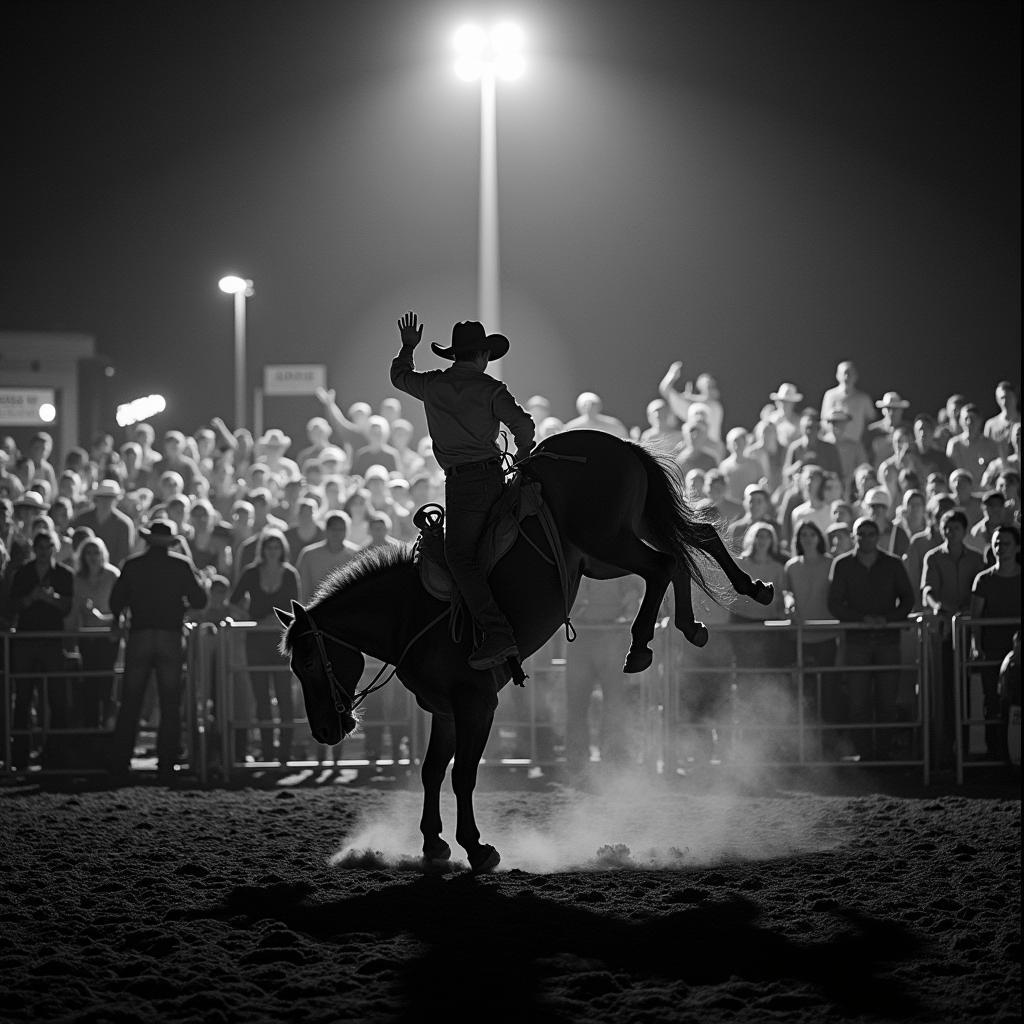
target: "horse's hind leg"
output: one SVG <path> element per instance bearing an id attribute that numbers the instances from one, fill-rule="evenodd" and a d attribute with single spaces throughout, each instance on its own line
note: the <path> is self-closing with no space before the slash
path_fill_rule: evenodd
<path id="1" fill-rule="evenodd" d="M 730 583 L 738 594 L 750 597 L 757 602 L 766 606 L 771 604 L 774 599 L 774 585 L 754 579 L 739 566 L 727 548 L 718 532 L 709 525 L 698 543 L 700 548 L 715 560 L 723 570 Z"/>
<path id="2" fill-rule="evenodd" d="M 584 550 L 587 555 L 641 576 L 645 583 L 644 597 L 631 627 L 631 644 L 623 669 L 627 673 L 639 672 L 649 667 L 654 656 L 648 645 L 653 638 L 657 614 L 672 576 L 676 561 L 674 557 L 658 551 L 644 543 L 632 532 L 624 529 L 614 537 L 598 541 L 590 540 Z"/>
<path id="3" fill-rule="evenodd" d="M 441 837 L 442 824 L 440 812 L 440 792 L 447 769 L 455 750 L 455 725 L 453 719 L 434 714 L 431 719 L 429 740 L 421 771 L 421 778 L 424 791 L 424 798 L 420 829 L 423 836 L 423 856 L 425 861 L 447 861 L 451 855 L 451 848 Z"/>
<path id="4" fill-rule="evenodd" d="M 692 599 L 692 578 L 684 563 L 678 562 L 672 580 L 675 599 L 674 625 L 681 631 L 689 642 L 695 646 L 702 647 L 706 645 L 709 639 L 709 632 L 704 623 L 695 620 Z"/>

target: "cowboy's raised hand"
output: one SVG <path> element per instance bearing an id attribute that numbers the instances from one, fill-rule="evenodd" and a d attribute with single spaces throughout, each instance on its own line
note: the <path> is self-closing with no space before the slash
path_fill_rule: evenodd
<path id="1" fill-rule="evenodd" d="M 405 347 L 415 348 L 420 342 L 422 338 L 423 325 L 418 323 L 417 315 L 411 311 L 405 314 L 398 322 L 402 346 Z"/>

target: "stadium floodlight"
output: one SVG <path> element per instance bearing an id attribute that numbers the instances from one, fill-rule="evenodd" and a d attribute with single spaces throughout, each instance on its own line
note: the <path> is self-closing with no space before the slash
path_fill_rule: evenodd
<path id="1" fill-rule="evenodd" d="M 221 291 L 234 296 L 234 343 L 235 365 L 235 428 L 245 427 L 246 355 L 246 313 L 245 300 L 254 294 L 253 281 L 236 275 L 228 275 L 219 280 L 218 285 Z"/>
<path id="2" fill-rule="evenodd" d="M 521 28 L 510 22 L 501 22 L 488 32 L 478 25 L 468 24 L 461 26 L 452 38 L 457 55 L 454 72 L 464 81 L 475 81 L 493 77 L 511 80 L 521 77 L 525 70 L 525 59 L 523 55 L 525 36 Z"/>

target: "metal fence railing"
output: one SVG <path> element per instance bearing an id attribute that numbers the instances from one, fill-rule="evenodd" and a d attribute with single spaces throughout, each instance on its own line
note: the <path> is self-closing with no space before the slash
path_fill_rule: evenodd
<path id="1" fill-rule="evenodd" d="M 959 784 L 963 783 L 965 769 L 990 768 L 1006 763 L 1007 723 L 1000 712 L 997 691 L 999 670 L 1011 646 L 990 648 L 991 644 L 982 644 L 982 638 L 993 633 L 1007 635 L 1020 630 L 1021 618 L 975 618 L 963 614 L 954 616 L 952 624 L 952 668 L 953 736 L 956 778 Z M 984 751 L 972 757 L 972 733 L 980 733 L 978 744 Z M 983 657 L 974 656 L 980 646 Z M 1017 718 L 1018 751 L 1020 722 Z"/>

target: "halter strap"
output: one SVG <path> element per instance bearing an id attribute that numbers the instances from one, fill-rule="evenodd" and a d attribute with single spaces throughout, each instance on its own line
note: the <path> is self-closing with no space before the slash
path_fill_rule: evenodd
<path id="1" fill-rule="evenodd" d="M 445 609 L 412 637 L 407 643 L 385 679 L 380 678 L 389 667 L 389 663 L 384 662 L 372 681 L 350 699 L 338 680 L 326 652 L 324 638 L 362 654 L 362 650 L 347 640 L 317 626 L 309 612 L 305 612 L 314 628 L 303 632 L 296 639 L 312 636 L 315 640 L 322 665 L 328 680 L 335 709 L 340 714 L 350 714 L 372 693 L 380 689 L 392 679 L 414 643 L 449 614 L 449 609 Z"/>

